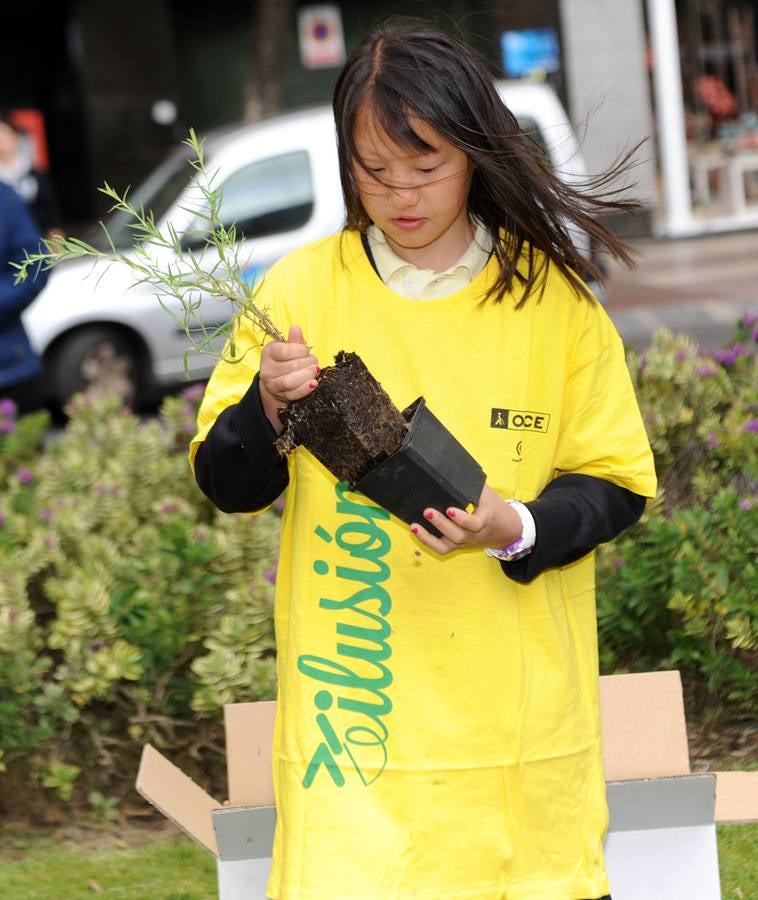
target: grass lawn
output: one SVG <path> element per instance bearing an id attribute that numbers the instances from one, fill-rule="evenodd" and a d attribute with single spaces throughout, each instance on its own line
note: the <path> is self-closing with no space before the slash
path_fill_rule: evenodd
<path id="1" fill-rule="evenodd" d="M 216 896 L 215 864 L 209 855 L 182 836 L 158 836 L 148 844 L 132 846 L 113 846 L 113 837 L 109 838 L 107 849 L 96 849 L 96 838 L 78 845 L 28 833 L 3 834 L 0 855 L 0 896 L 5 900 L 91 900 L 98 896 L 136 900 L 209 900 Z M 723 900 L 751 900 L 758 897 L 758 825 L 718 826 L 718 834 Z"/>
<path id="2" fill-rule="evenodd" d="M 90 900 L 98 896 L 128 900 L 208 900 L 217 896 L 215 862 L 208 853 L 183 836 L 159 836 L 147 844 L 120 846 L 109 836 L 107 849 L 96 849 L 95 839 L 80 844 L 27 834 L 12 836 L 3 834 L 0 855 L 0 897 L 6 900 Z"/>
<path id="3" fill-rule="evenodd" d="M 717 825 L 721 879 L 723 900 L 750 900 L 750 898 L 758 898 L 758 823 L 748 825 Z"/>

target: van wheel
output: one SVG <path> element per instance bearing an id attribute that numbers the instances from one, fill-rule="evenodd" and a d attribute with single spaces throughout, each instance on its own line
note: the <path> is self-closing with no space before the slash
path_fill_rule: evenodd
<path id="1" fill-rule="evenodd" d="M 56 352 L 49 370 L 52 394 L 55 404 L 61 409 L 74 393 L 85 391 L 98 394 L 107 394 L 119 396 L 127 406 L 134 406 L 139 397 L 142 379 L 142 368 L 140 354 L 136 345 L 125 333 L 109 326 L 97 326 L 81 330 L 69 336 Z"/>

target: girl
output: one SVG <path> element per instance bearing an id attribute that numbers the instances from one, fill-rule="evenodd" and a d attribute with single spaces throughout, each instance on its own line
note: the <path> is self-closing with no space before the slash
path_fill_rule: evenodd
<path id="1" fill-rule="evenodd" d="M 236 335 L 237 362 L 219 362 L 206 391 L 191 452 L 198 483 L 223 511 L 260 511 L 288 487 L 283 518 L 276 599 L 279 704 L 274 746 L 277 826 L 269 895 L 274 898 L 476 898 L 480 900 L 579 900 L 608 894 L 602 848 L 607 816 L 599 730 L 593 548 L 636 521 L 656 487 L 652 459 L 625 363 L 621 340 L 577 273 L 583 264 L 569 236 L 579 226 L 623 259 L 626 249 L 594 220 L 597 213 L 622 205 L 566 188 L 552 175 L 498 98 L 485 64 L 466 45 L 430 26 L 390 26 L 367 37 L 349 59 L 335 89 L 334 103 L 347 222 L 344 232 L 291 253 L 268 272 L 259 297 L 277 322 L 290 322 L 288 340 L 260 348 L 242 321 Z M 318 388 L 319 363 L 343 348 L 357 351 L 400 409 L 422 393 L 433 410 L 480 462 L 489 478 L 475 511 L 428 509 L 410 528 L 338 482 L 302 447 L 283 461 L 273 447 L 281 426 L 278 409 Z"/>

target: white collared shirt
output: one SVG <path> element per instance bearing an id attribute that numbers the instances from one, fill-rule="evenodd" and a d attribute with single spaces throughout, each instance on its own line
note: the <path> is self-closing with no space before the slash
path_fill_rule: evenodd
<path id="1" fill-rule="evenodd" d="M 390 246 L 383 232 L 374 223 L 368 228 L 367 237 L 377 271 L 383 282 L 398 294 L 414 299 L 434 299 L 447 296 L 465 288 L 479 275 L 486 265 L 492 250 L 492 237 L 480 222 L 474 221 L 475 233 L 469 246 L 457 262 L 443 272 L 437 272 L 419 268 L 398 256 Z"/>

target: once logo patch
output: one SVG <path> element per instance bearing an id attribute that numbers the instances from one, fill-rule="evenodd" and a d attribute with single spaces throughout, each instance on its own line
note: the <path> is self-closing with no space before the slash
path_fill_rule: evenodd
<path id="1" fill-rule="evenodd" d="M 550 420 L 550 414 L 529 411 L 492 408 L 491 413 L 491 427 L 518 431 L 547 432 Z"/>

